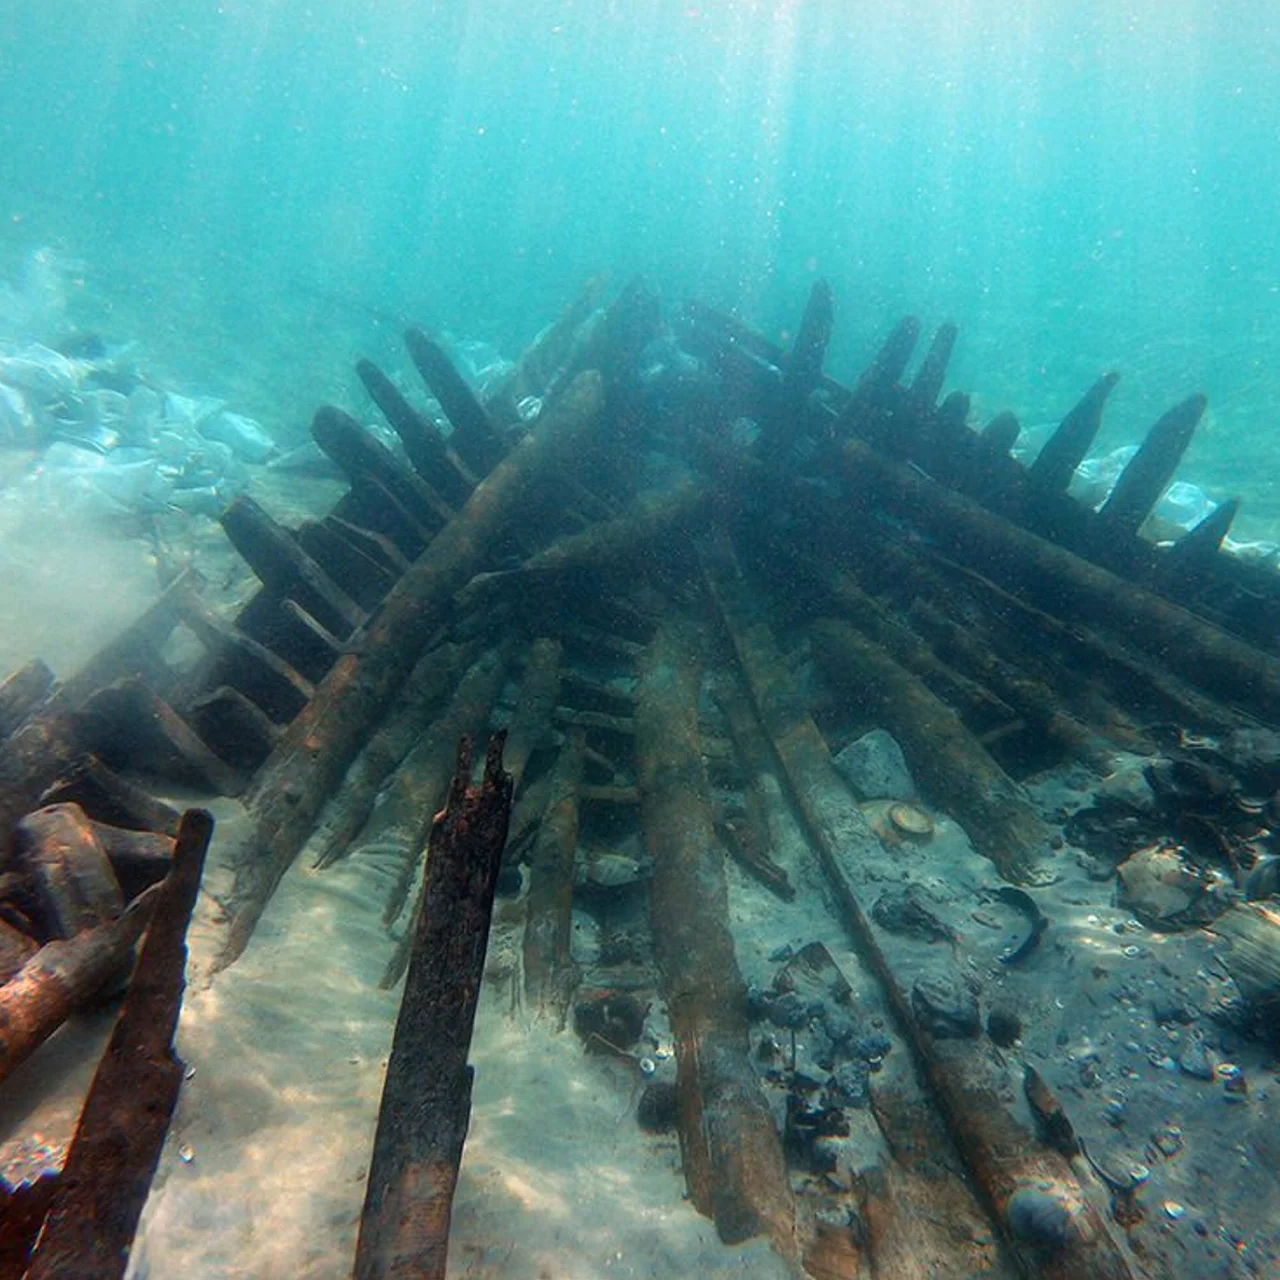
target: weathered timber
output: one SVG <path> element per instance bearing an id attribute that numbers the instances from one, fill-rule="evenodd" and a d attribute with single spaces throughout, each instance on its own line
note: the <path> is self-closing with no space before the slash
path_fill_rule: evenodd
<path id="1" fill-rule="evenodd" d="M 113 869 L 91 823 L 78 805 L 64 804 L 43 808 L 28 814 L 18 823 L 15 834 L 15 849 L 41 920 L 48 931 L 46 937 L 69 939 L 83 931 L 118 918 L 124 907 L 124 899 Z"/>
<path id="2" fill-rule="evenodd" d="M 1170 483 L 1207 405 L 1204 394 L 1196 394 L 1169 410 L 1151 429 L 1133 457 L 1123 469 L 1099 514 L 1098 533 L 1101 538 L 1114 538 L 1118 531 L 1135 535 Z"/>
<path id="3" fill-rule="evenodd" d="M 592 277 L 558 318 L 540 332 L 521 356 L 507 379 L 488 402 L 489 412 L 509 421 L 528 420 L 536 408 L 529 403 L 531 397 L 540 402 L 545 397 L 558 375 L 574 358 L 581 348 L 583 336 L 607 289 L 603 277 Z"/>
<path id="4" fill-rule="evenodd" d="M 1280 717 L 1280 662 L 1200 617 L 993 514 L 966 497 L 940 486 L 921 473 L 882 458 L 860 441 L 848 441 L 843 448 L 844 461 L 858 484 L 873 484 L 879 504 L 925 530 L 942 552 L 1050 613 L 1075 615 L 1093 626 L 1105 626 L 1191 683 L 1225 701 L 1274 720 Z"/>
<path id="5" fill-rule="evenodd" d="M 588 802 L 622 806 L 637 806 L 641 800 L 637 787 L 620 785 L 599 785 L 585 784 L 580 788 L 579 797 L 584 802 Z"/>
<path id="6" fill-rule="evenodd" d="M 375 531 L 365 528 L 332 512 L 324 517 L 323 523 L 352 546 L 360 551 L 370 560 L 378 564 L 396 579 L 408 569 L 411 562 L 399 549 L 391 539 Z"/>
<path id="7" fill-rule="evenodd" d="M 1231 499 L 1220 504 L 1168 549 L 1160 562 L 1158 580 L 1162 593 L 1172 596 L 1189 587 L 1194 591 L 1206 587 L 1221 547 L 1239 510 L 1239 499 Z"/>
<path id="8" fill-rule="evenodd" d="M 1119 379 L 1119 373 L 1109 372 L 1101 377 L 1064 418 L 1038 454 L 1029 471 L 1030 481 L 1041 490 L 1065 492 L 1080 464 L 1087 454 L 1099 430 L 1106 401 Z"/>
<path id="9" fill-rule="evenodd" d="M 877 436 L 884 430 L 882 424 L 870 420 L 882 409 L 883 398 L 901 379 L 919 338 L 920 324 L 916 317 L 905 317 L 897 324 L 871 364 L 862 375 L 840 412 L 834 427 L 837 437 L 867 433 Z"/>
<path id="10" fill-rule="evenodd" d="M 364 622 L 365 614 L 328 576 L 314 560 L 302 550 L 294 537 L 282 527 L 252 498 L 242 494 L 233 501 L 221 517 L 222 526 L 234 546 L 268 590 L 277 595 L 293 598 L 328 628 L 345 636 Z"/>
<path id="11" fill-rule="evenodd" d="M 982 440 L 995 455 L 1009 455 L 1021 432 L 1021 426 L 1016 416 L 1008 410 L 996 414 L 982 429 L 980 434 Z"/>
<path id="12" fill-rule="evenodd" d="M 881 983 L 896 1018 L 939 1105 L 963 1160 L 995 1211 L 1026 1274 L 1039 1280 L 1132 1280 L 1132 1272 L 1064 1156 L 1040 1143 L 1009 1113 L 1003 1097 L 1004 1075 L 975 1040 L 936 1038 L 916 1020 L 909 992 L 887 957 L 893 939 L 872 922 L 858 899 L 859 886 L 875 891 L 895 869 L 838 774 L 819 731 L 804 710 L 768 626 L 756 613 L 725 544 L 703 545 L 703 566 L 765 729 L 769 735 L 848 932 L 863 959 Z M 1051 1251 L 1016 1238 L 1017 1196 L 1046 1188 L 1064 1208 L 1067 1225 L 1062 1243 Z"/>
<path id="13" fill-rule="evenodd" d="M 133 830 L 91 820 L 89 825 L 108 859 L 126 901 L 132 900 L 146 889 L 164 879 L 173 864 L 174 838 L 160 832 Z"/>
<path id="14" fill-rule="evenodd" d="M 938 1109 L 931 1104 L 909 1055 L 898 1055 L 875 1075 L 870 1092 L 872 1114 L 888 1149 L 869 1178 L 863 1206 L 874 1280 L 967 1280 L 979 1276 L 992 1280 L 1014 1280 L 1019 1270 L 1003 1248 L 987 1213 L 981 1207 Z"/>
<path id="15" fill-rule="evenodd" d="M 256 703 L 235 687 L 223 684 L 197 696 L 188 707 L 188 716 L 199 737 L 218 757 L 246 775 L 251 774 L 270 753 L 282 731 Z"/>
<path id="16" fill-rule="evenodd" d="M 432 819 L 448 789 L 457 741 L 463 736 L 476 734 L 487 726 L 493 704 L 501 690 L 513 645 L 509 641 L 482 655 L 462 677 L 445 712 L 432 724 L 425 726 L 412 750 L 401 761 L 359 837 L 361 846 L 384 848 L 402 852 L 401 870 L 390 891 L 383 919 L 388 926 L 400 916 L 413 881 L 417 858 L 426 843 Z"/>
<path id="17" fill-rule="evenodd" d="M 463 739 L 446 805 L 432 828 L 424 878 L 423 903 L 383 1091 L 355 1262 L 355 1280 L 401 1277 L 444 1280 L 451 1205 L 469 1120 L 473 1072 L 467 1061 L 483 970 L 495 888 L 511 810 L 512 784 L 501 768 L 502 734 L 491 737 L 481 787 L 471 787 L 471 740 Z"/>
<path id="18" fill-rule="evenodd" d="M 189 592 L 178 604 L 178 612 L 182 621 L 212 653 L 217 679 L 233 685 L 254 701 L 277 723 L 285 723 L 298 713 L 314 693 L 314 685 L 281 658 L 213 610 L 197 593 Z"/>
<path id="19" fill-rule="evenodd" d="M 134 944 L 145 928 L 161 886 L 157 886 L 133 901 L 120 918 L 79 934 L 73 939 L 47 942 L 0 991 L 0 1082 L 4 1079 L 66 1020 L 74 1010 L 94 998 L 106 983 L 118 977 L 129 961 Z"/>
<path id="20" fill-rule="evenodd" d="M 887 728 L 901 744 L 915 776 L 934 803 L 956 815 L 978 850 L 988 857 L 1008 880 L 1025 880 L 1040 855 L 1047 851 L 1050 832 L 1017 786 L 966 729 L 956 713 L 880 647 L 844 621 L 820 618 L 812 629 L 815 656 L 831 683 L 863 709 L 870 722 Z"/>
<path id="21" fill-rule="evenodd" d="M 356 371 L 366 389 L 401 440 L 406 453 L 419 476 L 438 490 L 447 501 L 455 505 L 464 504 L 476 482 L 441 435 L 436 425 L 415 409 L 382 371 L 370 361 L 363 359 L 357 363 Z"/>
<path id="22" fill-rule="evenodd" d="M 911 393 L 921 404 L 932 407 L 937 401 L 945 381 L 947 370 L 958 334 L 957 325 L 946 321 L 936 332 L 929 349 L 911 384 Z"/>
<path id="23" fill-rule="evenodd" d="M 373 611 L 393 586 L 398 574 L 390 570 L 381 559 L 372 557 L 364 547 L 353 542 L 341 529 L 342 522 L 326 519 L 318 521 L 304 521 L 297 529 L 295 535 L 303 551 L 314 559 L 340 588 L 347 593 L 358 606 L 368 612 Z"/>
<path id="24" fill-rule="evenodd" d="M 776 456 L 792 444 L 805 418 L 810 395 L 821 386 L 824 360 L 832 332 L 834 316 L 832 291 L 827 281 L 820 279 L 813 284 L 792 349 L 783 363 L 781 384 L 774 412 L 766 417 L 761 429 L 760 452 L 768 456 Z"/>
<path id="25" fill-rule="evenodd" d="M 933 644 L 940 657 L 976 679 L 983 680 L 1028 723 L 1033 732 L 1054 744 L 1057 748 L 1098 772 L 1109 772 L 1112 750 L 1099 734 L 1067 710 L 1047 682 L 1007 661 L 969 627 L 961 626 L 923 598 L 918 597 L 912 603 L 909 614 L 912 625 Z M 1145 745 L 1127 734 L 1122 745 L 1128 750 Z"/>
<path id="26" fill-rule="evenodd" d="M 502 458 L 505 446 L 498 429 L 479 400 L 440 345 L 418 329 L 411 328 L 405 332 L 405 341 L 413 363 L 453 427 L 450 442 L 468 466 L 479 476 L 485 476 Z"/>
<path id="27" fill-rule="evenodd" d="M 323 801 L 332 790 L 449 607 L 453 593 L 473 576 L 482 555 L 519 511 L 526 496 L 553 467 L 567 463 L 599 417 L 603 392 L 598 374 L 584 373 L 543 416 L 537 427 L 508 454 L 403 578 L 358 638 L 361 643 L 338 660 L 306 710 L 298 717 L 259 774 L 248 802 L 253 828 L 236 876 L 230 922 L 219 964 L 228 964 L 242 952 L 263 909 L 308 834 Z"/>
<path id="28" fill-rule="evenodd" d="M 348 770 L 324 817 L 320 851 L 313 865 L 322 869 L 345 855 L 351 843 L 369 819 L 382 786 L 428 728 L 432 714 L 468 665 L 466 649 L 454 643 L 430 648 L 415 665 L 398 694 L 394 708 L 372 736 Z"/>
<path id="29" fill-rule="evenodd" d="M 29 715 L 33 713 L 49 696 L 55 681 L 54 672 L 39 658 L 32 660 L 0 682 L 0 740 L 9 737 Z"/>
<path id="30" fill-rule="evenodd" d="M 557 707 L 553 713 L 553 719 L 557 724 L 606 732 L 620 737 L 629 738 L 636 734 L 635 718 L 567 707 Z M 729 741 L 716 735 L 703 733 L 700 738 L 701 752 L 705 758 L 719 761 L 730 760 L 733 756 L 733 747 Z"/>
<path id="31" fill-rule="evenodd" d="M 573 881 L 579 829 L 579 799 L 585 744 L 580 730 L 568 734 L 551 776 L 549 801 L 541 822 L 530 859 L 530 876 L 526 900 L 526 922 L 523 940 L 523 965 L 526 997 L 532 1010 L 562 1029 L 578 976 L 571 952 Z"/>
<path id="32" fill-rule="evenodd" d="M 82 749 L 73 715 L 97 689 L 123 676 L 150 672 L 160 665 L 158 650 L 178 623 L 177 606 L 190 590 L 198 589 L 203 580 L 195 571 L 186 571 L 133 623 L 97 653 L 80 671 L 55 689 L 50 699 L 6 740 L 0 755 L 0 870 L 5 864 L 13 825 L 70 766 Z"/>
<path id="33" fill-rule="evenodd" d="M 172 872 L 157 890 L 154 910 L 117 1023 L 93 1080 L 26 1280 L 113 1280 L 124 1275 L 135 1230 L 147 1197 L 182 1082 L 184 1067 L 173 1048 L 185 983 L 186 935 L 199 887 L 214 820 L 205 811 L 189 810 L 183 817 L 175 846 Z"/>
<path id="34" fill-rule="evenodd" d="M 388 540 L 403 556 L 411 561 L 418 558 L 432 537 L 432 528 L 418 518 L 373 475 L 365 473 L 359 475 L 333 510 L 338 516 L 362 527 L 375 531 Z"/>
<path id="35" fill-rule="evenodd" d="M 728 902 L 722 857 L 715 838 L 709 788 L 697 740 L 701 666 L 694 633 L 686 624 L 662 625 L 643 659 L 639 689 L 636 753 L 645 844 L 654 862 L 652 912 L 658 961 L 675 1040 L 680 1145 L 686 1183 L 696 1209 L 714 1219 L 719 1236 L 728 1244 L 767 1234 L 782 1257 L 793 1258 L 797 1252 L 795 1212 L 779 1135 L 748 1057 L 745 993 L 727 926 Z"/>
<path id="36" fill-rule="evenodd" d="M 709 495 L 704 486 L 684 479 L 672 489 L 639 497 L 618 516 L 595 523 L 578 533 L 562 537 L 527 558 L 518 568 L 477 575 L 460 594 L 459 604 L 470 604 L 483 599 L 495 592 L 533 577 L 587 570 L 605 573 L 624 568 L 668 543 L 675 542 L 680 535 L 696 531 L 709 507 Z"/>
<path id="37" fill-rule="evenodd" d="M 314 415 L 311 429 L 313 438 L 325 454 L 333 460 L 355 485 L 365 476 L 373 478 L 419 521 L 434 532 L 455 515 L 455 508 L 426 480 L 403 465 L 391 451 L 344 411 L 333 406 L 322 406 Z"/>
<path id="38" fill-rule="evenodd" d="M 92 695 L 75 715 L 78 738 L 83 750 L 92 751 L 113 767 L 132 769 L 208 789 L 217 794 L 239 796 L 246 784 L 245 777 L 215 755 L 183 718 L 174 709 L 139 679 L 128 678 L 114 682 Z"/>
<path id="39" fill-rule="evenodd" d="M 560 687 L 562 647 L 559 641 L 543 637 L 534 640 L 529 649 L 517 704 L 508 731 L 504 759 L 505 766 L 512 777 L 514 789 L 518 794 L 529 758 L 546 736 L 550 728 L 551 715 L 557 701 Z"/>
<path id="40" fill-rule="evenodd" d="M 786 901 L 792 900 L 796 894 L 785 869 L 771 857 L 775 846 L 776 812 L 782 798 L 772 766 L 770 751 L 747 695 L 736 678 L 729 677 L 716 684 L 716 698 L 725 715 L 744 775 L 745 830 L 737 833 L 736 845 L 729 846 L 745 870 Z"/>
<path id="41" fill-rule="evenodd" d="M 169 805 L 154 798 L 150 793 L 111 770 L 96 756 L 88 754 L 78 758 L 54 784 L 39 797 L 39 806 L 70 802 L 77 803 L 94 820 L 135 831 L 164 833 L 167 837 L 176 835 L 181 814 Z"/>

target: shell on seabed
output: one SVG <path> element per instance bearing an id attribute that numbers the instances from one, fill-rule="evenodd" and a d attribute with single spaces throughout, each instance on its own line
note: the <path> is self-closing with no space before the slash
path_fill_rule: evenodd
<path id="1" fill-rule="evenodd" d="M 935 824 L 930 815 L 913 805 L 900 802 L 891 805 L 888 810 L 888 816 L 894 827 L 905 836 L 919 840 L 928 840 L 934 832 Z"/>

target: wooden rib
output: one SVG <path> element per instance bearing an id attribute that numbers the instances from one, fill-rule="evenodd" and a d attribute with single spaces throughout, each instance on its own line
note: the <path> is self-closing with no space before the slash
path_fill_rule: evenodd
<path id="1" fill-rule="evenodd" d="M 335 462 L 354 485 L 364 475 L 372 476 L 407 510 L 433 532 L 451 518 L 455 509 L 428 481 L 402 464 L 391 451 L 344 411 L 333 406 L 323 406 L 314 414 L 311 430 L 313 438 L 325 454 Z"/>
<path id="2" fill-rule="evenodd" d="M 551 775 L 549 797 L 530 858 L 523 951 L 524 986 L 530 1008 L 563 1029 L 578 973 L 571 952 L 573 879 L 579 828 L 579 792 L 583 769 L 585 742 L 581 730 L 569 733 Z"/>
<path id="3" fill-rule="evenodd" d="M 958 334 L 957 325 L 946 321 L 936 332 L 929 349 L 911 385 L 911 393 L 920 402 L 930 407 L 935 405 L 945 382 L 947 370 Z"/>
<path id="4" fill-rule="evenodd" d="M 1100 428 L 1102 415 L 1107 399 L 1120 378 L 1118 373 L 1108 372 L 1099 379 L 1062 421 L 1040 451 L 1030 468 L 1030 478 L 1039 488 L 1055 491 L 1066 491 L 1079 465 L 1087 454 Z"/>
<path id="5" fill-rule="evenodd" d="M 414 408 L 385 374 L 369 360 L 363 359 L 356 364 L 356 371 L 369 394 L 399 437 L 411 463 L 421 478 L 436 489 L 448 503 L 459 505 L 464 502 L 474 487 L 474 481 L 433 423 Z"/>
<path id="6" fill-rule="evenodd" d="M 471 740 L 462 742 L 445 806 L 432 828 L 422 894 L 423 902 L 385 1080 L 358 1239 L 354 1274 L 357 1280 L 445 1279 L 451 1206 L 469 1121 L 474 1070 L 467 1063 L 481 984 L 497 878 L 511 811 L 512 786 L 501 765 L 502 734 L 491 738 L 481 786 L 471 787 Z"/>
<path id="7" fill-rule="evenodd" d="M 347 634 L 362 623 L 366 615 L 298 545 L 296 540 L 283 528 L 251 497 L 242 494 L 225 511 L 220 521 L 230 540 L 265 586 L 283 596 L 292 596 L 331 630 Z"/>
<path id="8" fill-rule="evenodd" d="M 1172 479 L 1207 405 L 1207 398 L 1198 392 L 1170 410 L 1153 426 L 1137 452 L 1125 467 L 1100 512 L 1100 519 L 1106 530 L 1104 537 L 1113 537 L 1116 530 L 1136 534 Z"/>
<path id="9" fill-rule="evenodd" d="M 412 361 L 453 427 L 450 442 L 470 469 L 480 476 L 487 474 L 503 456 L 504 446 L 501 436 L 481 403 L 440 345 L 419 329 L 411 328 L 405 332 L 405 339 Z"/>
<path id="10" fill-rule="evenodd" d="M 0 685 L 0 740 L 9 737 L 30 714 L 37 710 L 51 692 L 55 681 L 54 672 L 39 658 L 32 660 L 6 678 Z"/>

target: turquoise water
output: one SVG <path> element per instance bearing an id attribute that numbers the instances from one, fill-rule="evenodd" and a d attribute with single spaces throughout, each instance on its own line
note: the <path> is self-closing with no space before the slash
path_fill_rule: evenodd
<path id="1" fill-rule="evenodd" d="M 74 265 L 72 314 L 116 338 L 137 340 L 184 383 L 231 397 L 283 437 L 298 433 L 320 399 L 359 403 L 349 365 L 358 353 L 396 363 L 400 318 L 492 342 L 513 355 L 591 275 L 645 273 L 672 302 L 694 295 L 733 308 L 774 338 L 785 336 L 815 275 L 833 282 L 839 314 L 829 368 L 850 377 L 898 314 L 956 320 L 962 332 L 951 382 L 974 392 L 981 413 L 1010 406 L 1029 424 L 1056 418 L 1103 368 L 1125 374 L 1108 418 L 1108 440 L 1126 442 L 1190 390 L 1207 391 L 1212 414 L 1183 471 L 1215 493 L 1243 492 L 1255 523 L 1280 524 L 1280 492 L 1273 487 L 1280 322 L 1280 19 L 1257 1 L 861 3 L 845 0 L 621 4 L 506 0 L 364 4 L 292 0 L 5 0 L 0 28 L 0 276 L 12 276 L 26 253 L 48 245 Z"/>

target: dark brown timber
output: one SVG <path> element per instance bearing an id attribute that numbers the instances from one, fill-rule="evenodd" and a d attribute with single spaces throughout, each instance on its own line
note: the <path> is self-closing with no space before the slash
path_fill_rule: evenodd
<path id="1" fill-rule="evenodd" d="M 485 958 L 495 886 L 511 810 L 512 786 L 501 760 L 503 734 L 490 738 L 483 783 L 471 787 L 471 740 L 463 738 L 447 802 L 432 830 L 426 862 L 423 902 L 384 1087 L 356 1255 L 355 1280 L 444 1280 L 451 1205 L 469 1120 L 473 1070 L 467 1062 Z"/>

